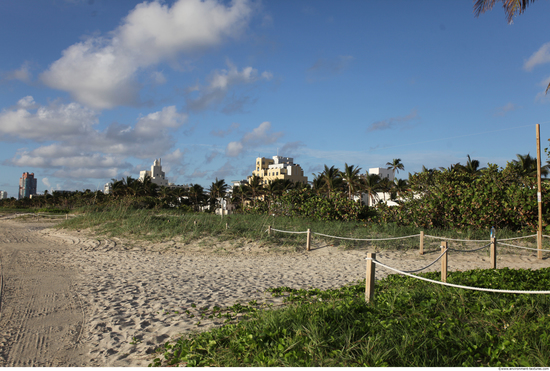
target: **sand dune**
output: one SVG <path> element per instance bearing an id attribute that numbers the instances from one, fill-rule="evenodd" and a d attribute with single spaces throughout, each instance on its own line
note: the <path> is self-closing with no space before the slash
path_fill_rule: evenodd
<path id="1" fill-rule="evenodd" d="M 321 241 L 315 241 L 311 252 L 299 252 L 240 241 L 218 243 L 212 239 L 186 245 L 170 241 L 155 244 L 94 236 L 85 231 L 78 232 L 52 229 L 43 224 L 0 220 L 0 258 L 3 262 L 4 290 L 0 320 L 1 366 L 64 365 L 97 366 L 148 366 L 152 357 L 149 352 L 164 341 L 192 331 L 200 331 L 222 324 L 222 320 L 204 320 L 197 326 L 197 318 L 188 318 L 184 310 L 196 311 L 196 307 L 230 306 L 237 302 L 244 303 L 255 300 L 278 304 L 282 301 L 264 293 L 266 288 L 282 286 L 301 288 L 315 287 L 323 289 L 340 286 L 364 278 L 366 249 L 342 250 Z M 42 305 L 40 309 L 49 320 L 46 324 L 38 322 L 34 326 L 17 326 L 16 321 L 29 323 L 36 311 L 33 303 L 14 300 L 15 296 L 32 296 L 31 290 L 15 283 L 22 280 L 24 271 L 36 273 L 35 280 L 64 282 L 52 293 L 55 305 Z M 440 254 L 437 250 L 421 256 L 414 250 L 377 252 L 377 259 L 390 266 L 405 270 L 416 269 L 434 260 Z M 498 267 L 527 268 L 550 267 L 550 259 L 538 260 L 533 252 L 523 250 L 498 254 Z M 449 270 L 463 270 L 490 267 L 487 252 L 452 253 L 449 258 Z M 41 331 L 53 333 L 56 328 L 59 335 L 40 341 L 29 333 Z M 390 272 L 377 268 L 377 278 L 382 278 Z M 39 342 L 44 350 L 30 352 Z M 12 313 L 25 312 L 34 314 L 26 317 Z M 441 266 L 437 263 L 427 270 L 439 270 Z M 54 312 L 64 309 L 63 316 L 54 316 Z M 39 292 L 34 292 L 34 302 L 39 302 Z"/>

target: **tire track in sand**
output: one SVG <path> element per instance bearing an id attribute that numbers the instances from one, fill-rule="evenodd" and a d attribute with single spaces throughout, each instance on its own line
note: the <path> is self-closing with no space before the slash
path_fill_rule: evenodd
<path id="1" fill-rule="evenodd" d="M 77 273 L 60 263 L 66 245 L 60 244 L 54 245 L 46 243 L 36 235 L 36 229 L 9 221 L 1 221 L 0 236 L 1 286 L 0 321 L 0 366 L 24 367 L 89 366 L 84 355 L 84 347 L 80 340 L 85 322 L 85 312 L 81 301 L 74 291 L 73 281 Z"/>

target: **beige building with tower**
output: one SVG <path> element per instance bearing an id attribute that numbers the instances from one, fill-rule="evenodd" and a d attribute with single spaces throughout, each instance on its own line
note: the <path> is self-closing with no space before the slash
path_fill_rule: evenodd
<path id="1" fill-rule="evenodd" d="M 148 170 L 140 171 L 139 181 L 143 182 L 146 176 L 148 176 L 151 178 L 151 182 L 159 186 L 163 186 L 168 187 L 169 183 L 165 177 L 165 173 L 166 172 L 162 171 L 161 161 L 160 159 L 156 159 L 151 167 L 151 169 L 149 172 Z"/>
<path id="2" fill-rule="evenodd" d="M 261 178 L 263 184 L 268 184 L 277 179 L 287 179 L 293 182 L 298 182 L 306 184 L 308 180 L 299 164 L 293 164 L 293 158 L 280 156 L 273 156 L 273 158 L 269 159 L 262 157 L 257 157 L 255 169 L 252 173 L 252 176 L 248 177 L 248 182 L 255 176 Z"/>

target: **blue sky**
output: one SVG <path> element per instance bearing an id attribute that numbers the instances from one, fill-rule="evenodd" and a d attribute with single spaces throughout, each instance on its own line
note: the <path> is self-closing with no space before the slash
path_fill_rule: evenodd
<path id="1" fill-rule="evenodd" d="M 247 178 L 253 170 L 256 156 L 292 156 L 309 178 L 327 165 L 343 168 L 345 162 L 362 168 L 381 167 L 396 157 L 401 159 L 406 169 L 397 176 L 406 177 L 407 173 L 466 161 L 467 154 L 483 163 L 504 166 L 518 154 L 536 153 L 535 124 L 541 124 L 542 147 L 546 147 L 550 136 L 549 96 L 543 93 L 550 79 L 550 42 L 547 18 L 550 2 L 535 2 L 509 26 L 501 5 L 475 19 L 471 1 L 305 1 L 245 1 L 191 0 L 144 2 L 125 0 L 21 0 L 0 2 L 0 189 L 15 197 L 22 172 L 34 172 L 38 180 L 38 191 L 95 189 L 115 178 L 138 175 L 160 157 L 169 180 L 177 184 L 197 183 L 207 187 L 217 178 L 229 181 Z"/>

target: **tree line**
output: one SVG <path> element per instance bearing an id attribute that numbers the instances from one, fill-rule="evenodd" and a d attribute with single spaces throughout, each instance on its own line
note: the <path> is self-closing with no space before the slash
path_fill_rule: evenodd
<path id="1" fill-rule="evenodd" d="M 184 211 L 200 211 L 213 212 L 224 201 L 232 205 L 234 212 L 307 217 L 323 220 L 361 220 L 373 222 L 392 222 L 427 227 L 449 227 L 484 226 L 488 223 L 516 228 L 535 226 L 536 203 L 532 202 L 536 186 L 537 163 L 536 158 L 518 154 L 515 160 L 508 162 L 504 168 L 489 164 L 482 169 L 479 162 L 468 155 L 465 164 L 455 163 L 446 168 L 423 168 L 420 172 L 408 175 L 408 179 L 390 179 L 366 171 L 362 173 L 359 166 L 345 164 L 343 169 L 325 165 L 323 171 L 313 175 L 311 184 L 294 183 L 287 179 L 278 179 L 264 184 L 261 178 L 254 176 L 247 182 L 230 187 L 223 179 L 217 179 L 206 189 L 198 183 L 183 187 L 159 187 L 147 176 L 141 180 L 129 177 L 111 180 L 111 194 L 105 194 L 101 191 L 47 192 L 42 196 L 17 200 L 13 198 L 0 201 L 0 206 L 15 208 L 59 208 L 68 209 L 94 205 L 109 205 L 114 202 L 122 203 L 135 208 L 178 208 Z M 401 159 L 394 159 L 385 165 L 395 174 L 405 169 Z M 384 202 L 376 203 L 379 193 L 387 195 L 399 205 L 389 207 Z M 362 202 L 362 194 L 366 196 L 373 206 L 369 207 Z M 541 168 L 544 176 L 548 175 L 548 164 Z"/>

